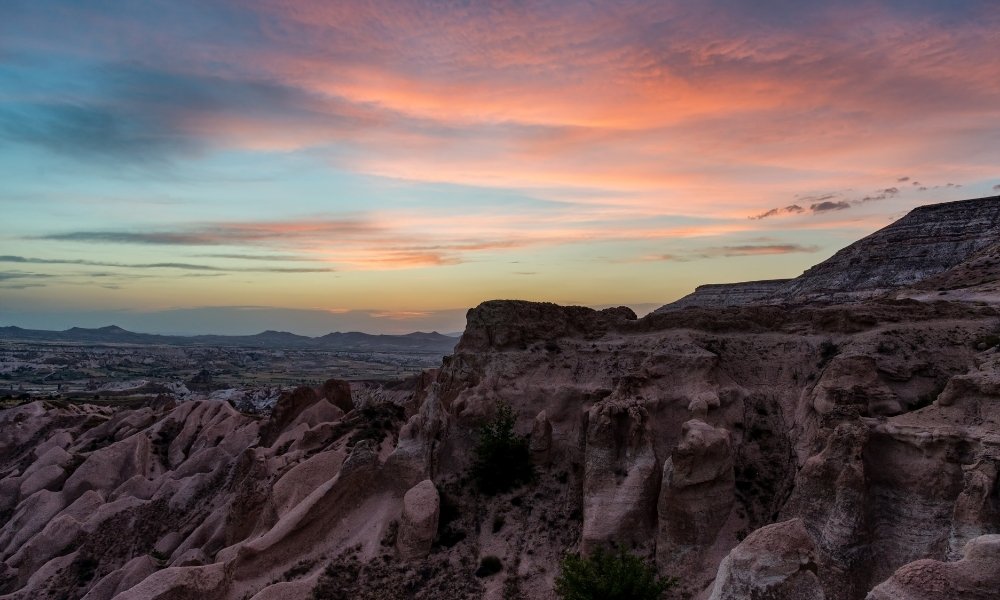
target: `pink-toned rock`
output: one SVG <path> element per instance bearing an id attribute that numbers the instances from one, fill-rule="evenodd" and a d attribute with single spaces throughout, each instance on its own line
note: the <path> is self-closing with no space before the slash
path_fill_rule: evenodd
<path id="1" fill-rule="evenodd" d="M 403 508 L 397 536 L 396 545 L 400 557 L 406 560 L 424 557 L 428 554 L 437 532 L 440 509 L 440 498 L 437 488 L 431 480 L 424 480 L 406 492 L 403 501 Z"/>
<path id="2" fill-rule="evenodd" d="M 134 558 L 121 567 L 103 578 L 84 596 L 82 600 L 111 600 L 118 594 L 135 586 L 158 570 L 158 566 L 149 555 L 142 555 Z"/>
<path id="3" fill-rule="evenodd" d="M 976 462 L 964 468 L 964 488 L 955 501 L 952 522 L 952 527 L 949 537 L 949 547 L 948 558 L 953 561 L 962 558 L 966 544 L 975 538 L 994 532 L 1000 524 L 1000 492 L 1000 456 L 995 458 L 983 456 Z"/>
<path id="4" fill-rule="evenodd" d="M 894 415 L 903 412 L 903 405 L 899 397 L 879 379 L 874 358 L 869 356 L 854 355 L 834 356 L 826 368 L 813 392 L 813 405 L 816 411 L 822 414 L 831 413 L 836 407 L 854 407 L 864 414 L 883 415 Z"/>
<path id="5" fill-rule="evenodd" d="M 537 465 L 543 466 L 549 463 L 551 456 L 553 427 L 547 416 L 546 412 L 543 409 L 534 419 L 530 436 L 529 447 L 532 457 L 532 461 Z"/>
<path id="6" fill-rule="evenodd" d="M 167 600 L 191 598 L 223 598 L 227 585 L 225 567 L 222 563 L 203 566 L 191 567 L 172 567 L 154 572 L 133 587 L 117 595 L 115 600 Z"/>
<path id="7" fill-rule="evenodd" d="M 341 409 L 345 413 L 349 412 L 354 409 L 351 386 L 349 382 L 338 379 L 330 379 L 323 383 L 322 390 L 323 396 L 327 401 Z"/>
<path id="8" fill-rule="evenodd" d="M 653 448 L 646 410 L 635 400 L 606 400 L 593 406 L 588 415 L 583 492 L 583 526 L 581 548 L 586 553 L 599 546 L 610 544 L 645 544 L 654 538 L 656 506 L 661 474 L 659 464 Z"/>
<path id="9" fill-rule="evenodd" d="M 280 582 L 268 586 L 250 598 L 250 600 L 307 600 L 312 597 L 312 591 L 315 586 L 315 581 L 311 580 Z"/>
<path id="10" fill-rule="evenodd" d="M 729 553 L 720 566 L 711 593 L 710 600 L 745 600 L 753 598 L 773 598 L 777 600 L 826 600 L 823 589 L 816 574 L 818 555 L 814 542 L 805 529 L 801 520 L 793 520 L 769 525 L 755 531 Z"/>
<path id="11" fill-rule="evenodd" d="M 32 473 L 23 479 L 20 485 L 19 492 L 21 498 L 27 498 L 39 490 L 44 489 L 55 490 L 61 485 L 66 475 L 65 471 L 62 467 L 52 464 L 33 471 Z"/>
<path id="12" fill-rule="evenodd" d="M 0 548 L 3 548 L 3 556 L 9 556 L 18 549 L 34 535 L 43 529 L 53 517 L 59 513 L 66 505 L 64 493 L 42 490 L 37 492 L 19 504 L 17 510 L 0 533 Z"/>
<path id="13" fill-rule="evenodd" d="M 300 463 L 289 470 L 274 484 L 272 496 L 275 511 L 280 516 L 286 513 L 323 483 L 335 477 L 345 458 L 345 452 L 339 449 L 319 453 Z"/>
<path id="14" fill-rule="evenodd" d="M 152 464 L 152 450 L 149 438 L 141 434 L 135 434 L 130 437 L 100 449 L 91 454 L 74 472 L 66 481 L 63 487 L 63 493 L 71 500 L 89 490 L 112 490 L 132 476 L 149 474 Z"/>
<path id="15" fill-rule="evenodd" d="M 664 568 L 679 574 L 700 571 L 703 553 L 713 544 L 718 533 L 729 517 L 735 501 L 735 484 L 733 456 L 729 431 L 692 419 L 683 425 L 681 441 L 664 465 L 658 504 L 657 562 Z"/>
<path id="16" fill-rule="evenodd" d="M 867 600 L 996 600 L 1000 597 L 1000 535 L 994 534 L 975 538 L 966 545 L 963 558 L 956 562 L 942 562 L 930 559 L 919 560 L 901 567 L 886 581 L 874 588 L 867 596 Z"/>
<path id="17" fill-rule="evenodd" d="M 319 401 L 319 397 L 311 387 L 301 386 L 292 391 L 284 393 L 279 397 L 273 409 L 270 417 L 261 430 L 263 445 L 270 446 L 274 444 L 284 431 L 295 424 L 299 415 L 308 408 Z"/>
<path id="18" fill-rule="evenodd" d="M 295 420 L 295 424 L 304 423 L 311 428 L 321 423 L 325 423 L 337 421 L 344 415 L 344 411 L 325 399 L 320 399 L 316 403 L 302 411 Z"/>

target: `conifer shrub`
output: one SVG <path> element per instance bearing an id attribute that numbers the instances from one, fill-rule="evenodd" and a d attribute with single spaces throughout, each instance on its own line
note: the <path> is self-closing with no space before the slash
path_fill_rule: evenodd
<path id="1" fill-rule="evenodd" d="M 666 590 L 677 584 L 676 579 L 659 577 L 654 566 L 622 548 L 607 550 L 598 548 L 590 557 L 583 557 L 578 554 L 566 555 L 561 564 L 561 571 L 556 581 L 556 594 L 562 600 L 658 600 Z"/>
<path id="2" fill-rule="evenodd" d="M 514 489 L 533 480 L 534 474 L 528 440 L 525 436 L 519 436 L 514 431 L 515 417 L 510 405 L 498 401 L 496 413 L 493 419 L 481 427 L 477 443 L 474 450 L 474 460 L 472 468 L 472 477 L 481 493 L 494 495 Z"/>

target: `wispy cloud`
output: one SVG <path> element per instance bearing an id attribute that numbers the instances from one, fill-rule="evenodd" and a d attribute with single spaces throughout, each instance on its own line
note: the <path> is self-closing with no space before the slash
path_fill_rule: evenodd
<path id="1" fill-rule="evenodd" d="M 300 220 L 251 223 L 223 223 L 175 231 L 75 231 L 49 234 L 37 238 L 47 240 L 104 243 L 192 246 L 203 246 L 264 243 L 284 239 L 316 238 L 322 236 L 346 237 L 376 233 L 379 229 L 371 223 L 358 220 Z"/>
<path id="2" fill-rule="evenodd" d="M 13 255 L 0 256 L 0 263 L 12 263 L 46 265 L 73 265 L 141 269 L 176 269 L 192 271 L 210 271 L 223 273 L 227 272 L 272 273 L 310 273 L 333 272 L 333 268 L 284 268 L 280 267 L 262 268 L 247 268 L 223 267 L 199 264 L 172 262 L 146 263 L 122 263 L 86 260 L 80 259 L 52 259 L 32 258 Z M 89 275 L 94 277 L 107 276 L 103 272 Z"/>
<path id="3" fill-rule="evenodd" d="M 363 218 L 345 219 L 322 217 L 305 220 L 209 223 L 169 230 L 147 231 L 104 230 L 59 232 L 31 238 L 48 241 L 181 247 L 239 246 L 295 253 L 288 255 L 326 263 L 331 267 L 234 267 L 183 262 L 131 263 L 69 259 L 27 259 L 23 257 L 6 257 L 7 262 L 45 260 L 53 263 L 144 268 L 183 268 L 200 271 L 297 273 L 330 271 L 336 269 L 377 270 L 457 265 L 478 257 L 530 248 L 584 243 L 689 238 L 743 231 L 748 226 L 717 219 L 706 219 L 690 225 L 665 224 L 661 219 L 639 219 L 626 212 L 621 217 L 599 214 L 579 221 L 581 211 L 567 207 L 550 214 L 499 215 L 491 214 L 402 214 L 382 213 Z M 242 252 L 204 255 L 236 259 L 245 257 Z"/>
<path id="4" fill-rule="evenodd" d="M 408 320 L 425 318 L 431 314 L 429 311 L 376 311 L 368 313 L 370 317 L 379 319 L 402 320 Z"/>
<path id="5" fill-rule="evenodd" d="M 33 272 L 15 271 L 0 271 L 0 281 L 31 279 L 47 279 L 53 277 L 53 275 Z"/>
<path id="6" fill-rule="evenodd" d="M 244 260 L 270 262 L 316 262 L 318 258 L 301 255 L 276 255 L 272 254 L 264 255 L 259 254 L 225 253 L 219 254 L 199 254 L 198 257 L 205 258 L 218 258 L 236 260 Z"/>
<path id="7" fill-rule="evenodd" d="M 652 261 L 685 262 L 707 259 L 788 254 L 803 253 L 813 253 L 820 250 L 819 246 L 795 244 L 741 244 L 723 246 L 707 247 L 684 252 L 648 255 L 641 260 Z"/>

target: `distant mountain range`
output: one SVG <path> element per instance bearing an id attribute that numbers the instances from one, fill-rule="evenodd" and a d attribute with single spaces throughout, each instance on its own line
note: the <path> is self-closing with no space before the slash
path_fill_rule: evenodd
<path id="1" fill-rule="evenodd" d="M 450 354 L 458 340 L 456 336 L 437 333 L 416 332 L 403 335 L 376 335 L 359 332 L 336 332 L 317 337 L 309 337 L 286 332 L 269 330 L 253 335 L 239 336 L 209 335 L 184 336 L 137 333 L 112 325 L 99 328 L 85 328 L 75 327 L 61 331 L 26 329 L 14 326 L 0 327 L 0 340 L 108 344 L 234 347 L 285 349 L 313 348 L 333 351 L 374 352 L 418 352 Z"/>

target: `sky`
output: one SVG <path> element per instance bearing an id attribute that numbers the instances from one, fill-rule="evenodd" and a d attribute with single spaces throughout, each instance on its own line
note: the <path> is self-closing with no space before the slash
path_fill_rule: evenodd
<path id="1" fill-rule="evenodd" d="M 627 305 L 642 313 L 684 295 L 703 283 L 791 277 L 922 204 L 1000 194 L 1000 11 L 995 0 L 822 2 L 707 0 L 696 2 L 439 1 L 335 2 L 324 0 L 3 0 L 0 17 L 0 324 L 54 329 L 115 323 L 139 331 L 175 333 L 249 333 L 271 328 L 318 335 L 334 330 L 389 332 L 462 330 L 466 310 L 489 298 L 515 298 L 592 306 Z"/>

